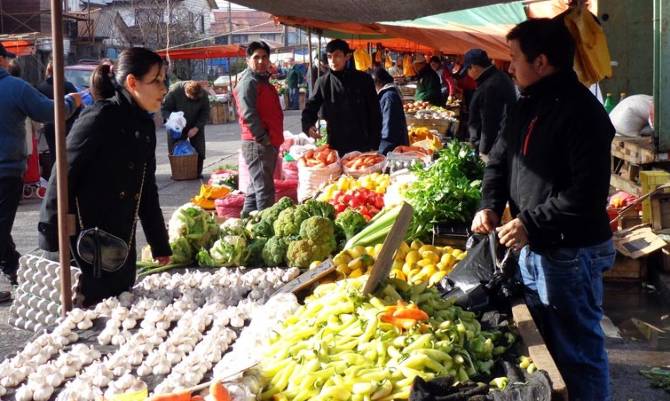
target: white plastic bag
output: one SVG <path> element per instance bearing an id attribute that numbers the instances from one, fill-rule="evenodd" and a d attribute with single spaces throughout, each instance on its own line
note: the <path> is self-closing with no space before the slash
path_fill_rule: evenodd
<path id="1" fill-rule="evenodd" d="M 335 180 L 341 175 L 342 171 L 339 157 L 336 162 L 326 166 L 327 167 L 308 167 L 298 161 L 298 201 L 301 202 L 313 197 L 321 188 L 323 186 L 330 182 Z"/>
<path id="2" fill-rule="evenodd" d="M 629 136 L 639 136 L 641 131 L 649 125 L 650 114 L 652 113 L 653 97 L 646 95 L 633 95 L 623 99 L 610 113 L 610 118 L 618 134 Z"/>
<path id="3" fill-rule="evenodd" d="M 386 160 L 386 158 L 379 154 L 375 152 L 371 152 L 363 153 L 358 151 L 354 151 L 346 154 L 342 157 L 342 162 L 343 170 L 344 174 L 350 175 L 354 177 L 360 177 L 360 176 L 382 171 Z M 362 155 L 374 155 L 381 156 L 380 162 L 370 166 L 362 168 L 357 169 L 349 168 L 345 167 L 345 162 L 349 160 L 357 157 Z"/>
<path id="4" fill-rule="evenodd" d="M 187 122 L 184 116 L 184 112 L 179 111 L 177 112 L 172 112 L 169 117 L 165 124 L 166 129 L 168 129 L 182 133 L 181 132 L 184 128 L 186 126 Z"/>

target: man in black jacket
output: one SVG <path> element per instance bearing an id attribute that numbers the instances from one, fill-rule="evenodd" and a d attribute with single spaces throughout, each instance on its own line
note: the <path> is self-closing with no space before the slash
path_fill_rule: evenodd
<path id="1" fill-rule="evenodd" d="M 477 81 L 477 86 L 469 107 L 468 129 L 470 137 L 470 141 L 482 155 L 488 155 L 503 125 L 506 114 L 509 109 L 516 101 L 516 93 L 514 85 L 509 76 L 495 67 L 484 50 L 475 48 L 468 51 L 464 57 L 464 69 L 471 78 Z"/>
<path id="2" fill-rule="evenodd" d="M 320 110 L 321 116 L 327 121 L 328 143 L 332 149 L 337 150 L 340 156 L 352 151 L 376 151 L 379 147 L 381 136 L 381 112 L 375 87 L 372 78 L 366 73 L 346 68 L 346 63 L 351 57 L 351 52 L 346 42 L 336 38 L 327 44 L 326 51 L 330 70 L 324 75 L 318 78 L 315 84 L 314 92 L 306 104 L 302 114 L 302 131 L 313 137 L 319 136 L 315 126 Z"/>
<path id="3" fill-rule="evenodd" d="M 603 293 L 602 273 L 612 266 L 615 254 L 606 209 L 610 175 L 610 146 L 615 131 L 602 105 L 578 80 L 573 70 L 574 41 L 563 24 L 547 19 L 534 19 L 519 24 L 507 35 L 512 57 L 510 71 L 523 94 L 513 108 L 502 135 L 492 148 L 484 176 L 482 194 L 482 207 L 473 220 L 472 228 L 475 232 L 486 233 L 496 229 L 502 244 L 520 250 L 519 265 L 526 291 L 526 301 L 566 382 L 571 400 L 609 401 L 608 364 L 600 322 L 603 315 L 602 304 Z M 514 219 L 501 227 L 496 228 L 508 201 Z"/>

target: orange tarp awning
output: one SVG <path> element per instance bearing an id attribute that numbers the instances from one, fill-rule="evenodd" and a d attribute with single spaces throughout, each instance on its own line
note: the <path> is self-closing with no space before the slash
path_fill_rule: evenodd
<path id="1" fill-rule="evenodd" d="M 487 51 L 488 55 L 492 58 L 500 60 L 509 60 L 509 49 L 504 35 L 487 33 L 469 29 L 463 26 L 458 26 L 451 30 L 436 28 L 414 27 L 374 23 L 369 24 L 357 23 L 342 23 L 307 19 L 294 17 L 278 16 L 276 20 L 286 25 L 308 27 L 313 29 L 330 30 L 352 35 L 351 40 L 375 43 L 384 41 L 373 37 L 365 39 L 364 35 L 383 35 L 391 39 L 402 39 L 434 50 L 438 50 L 446 54 L 463 54 L 472 48 L 481 48 Z M 413 52 L 426 52 L 419 48 Z"/>
<path id="2" fill-rule="evenodd" d="M 245 49 L 237 45 L 216 45 L 212 46 L 176 49 L 169 50 L 169 57 L 172 59 L 207 59 L 233 57 L 242 57 L 246 56 Z M 168 51 L 164 50 L 160 50 L 156 52 L 162 57 L 166 57 Z"/>
<path id="3" fill-rule="evenodd" d="M 395 52 L 404 53 L 410 53 L 433 54 L 434 49 L 406 39 L 395 38 L 391 39 L 377 39 L 373 40 L 363 39 L 346 39 L 347 42 L 352 49 L 363 48 L 363 49 L 367 48 L 368 43 L 376 44 L 381 43 L 382 47 Z"/>
<path id="4" fill-rule="evenodd" d="M 34 41 L 30 40 L 1 40 L 3 46 L 10 52 L 16 54 L 17 57 L 30 55 L 34 54 L 35 50 L 34 45 Z"/>

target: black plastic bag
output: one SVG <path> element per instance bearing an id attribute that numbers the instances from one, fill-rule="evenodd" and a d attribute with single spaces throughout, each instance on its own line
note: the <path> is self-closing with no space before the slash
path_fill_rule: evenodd
<path id="1" fill-rule="evenodd" d="M 476 234 L 468 239 L 468 251 L 466 257 L 456 265 L 454 269 L 438 284 L 438 289 L 444 298 L 455 298 L 455 304 L 471 311 L 481 311 L 500 308 L 500 301 L 509 300 L 519 289 L 518 281 L 515 277 L 518 270 L 516 257 L 510 249 L 505 250 L 498 247 L 495 232 L 485 236 Z"/>

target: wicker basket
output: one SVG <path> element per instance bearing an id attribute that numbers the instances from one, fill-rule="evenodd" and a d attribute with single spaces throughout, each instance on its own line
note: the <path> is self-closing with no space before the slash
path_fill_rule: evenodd
<path id="1" fill-rule="evenodd" d="M 406 120 L 407 124 L 417 127 L 425 127 L 437 130 L 441 134 L 446 134 L 452 125 L 457 122 L 452 120 L 442 119 L 419 119 L 412 116 L 413 115 L 406 114 Z"/>
<path id="2" fill-rule="evenodd" d="M 180 156 L 169 155 L 172 178 L 174 180 L 192 180 L 198 178 L 198 174 L 197 170 L 198 164 L 198 154 L 192 154 L 194 155 Z"/>

